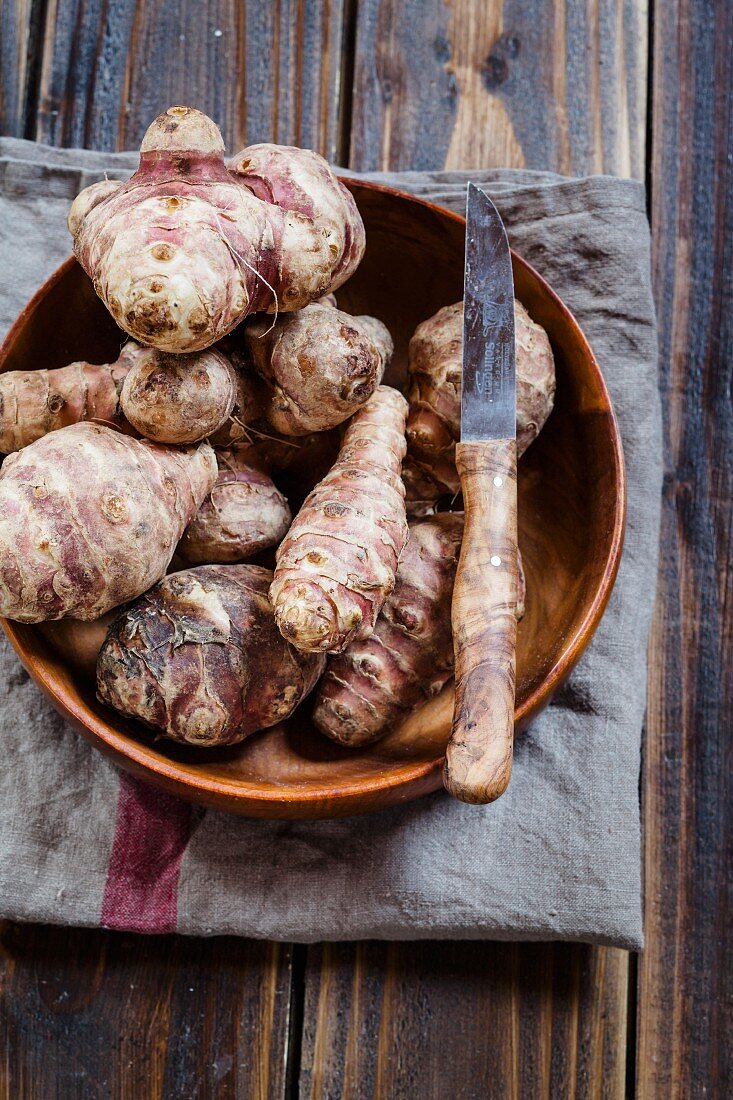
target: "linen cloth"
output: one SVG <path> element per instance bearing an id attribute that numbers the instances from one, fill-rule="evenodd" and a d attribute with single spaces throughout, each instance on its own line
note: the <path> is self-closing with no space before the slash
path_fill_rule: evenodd
<path id="1" fill-rule="evenodd" d="M 643 186 L 606 176 L 571 180 L 542 172 L 408 173 L 372 176 L 461 211 L 468 178 L 487 188 L 504 216 L 511 243 L 549 282 L 576 315 L 604 371 L 622 430 L 628 477 L 628 523 L 617 584 L 599 630 L 568 684 L 516 745 L 513 779 L 506 796 L 488 808 L 462 805 L 439 793 L 382 813 L 344 820 L 300 823 L 246 820 L 189 805 L 123 775 L 63 722 L 30 681 L 4 639 L 0 644 L 0 916 L 14 919 L 205 935 L 223 933 L 297 941 L 372 938 L 575 939 L 639 949 L 642 943 L 639 771 L 646 674 L 645 652 L 655 587 L 661 482 L 660 409 L 657 382 L 655 318 L 650 286 L 650 247 Z M 0 139 L 0 334 L 4 334 L 22 305 L 71 250 L 65 222 L 69 203 L 82 187 L 106 175 L 124 179 L 137 164 L 137 155 L 54 149 L 15 139 Z"/>

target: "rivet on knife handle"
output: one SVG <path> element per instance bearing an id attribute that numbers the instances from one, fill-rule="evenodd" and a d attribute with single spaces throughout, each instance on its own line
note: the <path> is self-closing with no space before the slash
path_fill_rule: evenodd
<path id="1" fill-rule="evenodd" d="M 447 751 L 444 773 L 445 788 L 456 798 L 476 805 L 491 802 L 504 792 L 511 776 L 514 726 L 517 574 L 517 528 L 516 439 L 464 442 L 457 444 L 456 461 L 463 493 L 466 523 L 453 596 L 452 619 L 455 653 L 456 697 L 453 729 Z"/>

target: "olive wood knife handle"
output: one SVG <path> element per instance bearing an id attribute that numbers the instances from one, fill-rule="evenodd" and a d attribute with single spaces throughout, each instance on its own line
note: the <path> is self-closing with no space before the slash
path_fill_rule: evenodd
<path id="1" fill-rule="evenodd" d="M 452 621 L 455 655 L 455 713 L 444 769 L 444 786 L 453 796 L 465 802 L 483 805 L 499 797 L 508 785 L 511 773 L 514 727 L 517 576 L 517 474 L 516 443 L 514 439 L 457 443 L 456 459 L 464 500 L 465 528 L 452 601 Z"/>

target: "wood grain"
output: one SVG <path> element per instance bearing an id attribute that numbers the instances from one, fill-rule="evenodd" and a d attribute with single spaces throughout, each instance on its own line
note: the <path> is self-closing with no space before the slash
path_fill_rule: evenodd
<path id="1" fill-rule="evenodd" d="M 733 864 L 733 769 L 731 763 L 731 716 L 733 712 L 733 618 L 731 611 L 733 413 L 730 398 L 733 345 L 733 9 L 729 3 L 679 0 L 656 7 L 651 179 L 652 183 L 653 265 L 660 330 L 661 383 L 665 416 L 665 470 L 659 591 L 650 651 L 649 705 L 644 772 L 646 948 L 640 962 L 637 1094 L 643 1100 L 732 1095 L 731 1037 L 733 1033 L 733 945 L 731 911 L 731 868 Z"/>
<path id="2" fill-rule="evenodd" d="M 360 170 L 523 167 L 577 174 L 604 172 L 644 177 L 647 49 L 647 0 L 586 0 L 505 0 L 487 4 L 467 0 L 359 0 L 350 167 Z"/>
<path id="3" fill-rule="evenodd" d="M 221 1099 L 247 1096 L 257 1100 L 275 1100 L 286 1095 L 292 951 L 287 946 L 230 938 L 192 939 L 170 936 L 145 937 L 96 931 L 4 923 L 0 936 L 0 1047 L 6 1055 L 0 1070 L 1 1100 L 33 1100 L 55 1096 L 70 1100 L 96 1097 L 143 1100 L 213 1096 Z"/>
<path id="4" fill-rule="evenodd" d="M 617 950 L 598 951 L 588 946 L 455 943 L 365 944 L 324 944 L 310 949 L 306 973 L 305 1016 L 299 1093 L 304 1100 L 321 1100 L 338 1097 L 351 1100 L 481 1100 L 492 1098 L 561 1097 L 566 1100 L 584 1097 L 622 1098 L 625 1091 L 627 954 Z"/>
<path id="5" fill-rule="evenodd" d="M 465 507 L 466 523 L 453 593 L 452 621 L 455 656 L 455 713 L 444 768 L 444 786 L 456 799 L 475 804 L 487 804 L 504 794 L 511 775 L 514 731 L 516 660 L 518 561 L 517 538 L 517 451 L 515 439 L 461 442 L 456 445 L 456 462 Z"/>
<path id="6" fill-rule="evenodd" d="M 660 318 L 667 467 L 659 599 L 652 640 L 644 789 L 646 836 L 647 949 L 640 961 L 635 1092 L 641 1098 L 727 1096 L 731 1087 L 730 787 L 731 641 L 730 588 L 731 318 L 731 7 L 723 0 L 672 0 L 654 5 L 653 155 L 649 166 L 655 239 L 654 265 Z M 352 168 L 422 168 L 518 165 L 563 171 L 644 174 L 647 25 L 646 0 L 509 0 L 490 4 L 469 0 L 359 0 L 353 112 L 347 53 L 341 95 L 352 121 Z M 372 944 L 310 948 L 301 1081 L 305 1097 L 445 1097 L 446 1064 L 453 1075 L 450 1096 L 623 1096 L 628 957 L 621 952 L 572 945 Z M 11 1082 L 40 1081 L 43 1095 L 57 1095 L 55 1072 L 63 1073 L 68 1095 L 119 1095 L 106 1087 L 86 1088 L 92 1055 L 113 1081 L 132 1081 L 121 1062 L 140 1056 L 157 1087 L 165 1013 L 148 990 L 140 1012 L 153 1018 L 156 1055 L 137 1021 L 126 1044 L 119 1025 L 136 1011 L 128 982 L 106 980 L 96 1002 L 101 1017 L 49 1014 L 40 998 L 41 978 L 74 1003 L 70 977 L 76 969 L 92 987 L 104 933 L 83 933 L 92 961 L 84 965 L 65 939 L 44 955 L 45 939 L 68 934 L 43 929 L 7 962 L 1 983 L 28 996 L 0 1001 L 3 1028 L 11 1018 L 18 1065 Z M 142 84 L 152 104 L 157 80 L 176 81 L 159 64 L 166 42 L 148 59 L 157 24 L 136 42 L 134 85 L 127 77 L 129 48 L 114 29 L 155 21 L 158 3 L 141 17 L 134 5 L 64 0 L 58 43 L 46 22 L 47 90 L 38 135 L 113 148 L 136 141 L 146 107 L 134 97 Z M 225 128 L 260 135 L 295 128 L 293 110 L 270 79 L 290 87 L 290 74 L 276 58 L 274 7 L 243 5 L 249 72 L 225 93 Z M 2 126 L 5 133 L 23 133 L 23 98 L 29 82 L 21 47 L 29 0 L 5 0 L 2 29 Z M 177 956 L 158 950 L 138 972 L 129 960 L 145 941 L 129 937 L 127 971 L 118 960 L 115 972 L 178 990 L 178 1048 L 186 1055 L 185 976 L 195 967 L 202 944 L 183 940 Z M 206 50 L 196 22 L 199 43 L 177 50 L 172 73 L 214 100 L 218 53 Z M 318 116 L 334 134 L 338 92 L 319 69 Z M 256 1030 L 258 995 L 251 982 L 252 955 L 242 972 L 254 1006 L 246 1018 Z M 209 1030 L 197 1019 L 204 1061 Z M 193 1077 L 187 1077 L 181 1094 L 197 1095 Z M 25 1096 L 2 1081 L 0 1096 Z M 71 1080 L 82 1049 L 86 1070 Z M 106 58 L 96 58 L 97 41 L 108 42 Z M 9 31 L 8 11 L 22 29 Z M 205 13 L 230 9 L 207 3 Z M 48 1065 L 58 1051 L 66 1064 Z M 240 1031 L 250 1044 L 257 1032 Z"/>
<path id="7" fill-rule="evenodd" d="M 600 171 L 645 176 L 647 0 L 622 0 L 605 6 L 560 0 L 486 4 L 468 0 L 359 0 L 349 167 L 362 171 L 514 166 L 578 173 Z M 448 1078 L 451 1097 L 625 1096 L 629 956 L 619 951 L 575 945 L 383 944 L 309 948 L 300 1095 L 311 1097 L 386 1098 L 445 1097 Z M 522 1050 L 518 1069 L 505 1050 Z"/>
<path id="8" fill-rule="evenodd" d="M 38 33 L 44 5 L 42 0 L 3 0 L 0 4 L 0 134 L 21 137 L 31 136 L 27 132 L 30 121 L 30 115 L 35 109 L 38 45 Z"/>
<path id="9" fill-rule="evenodd" d="M 340 136 L 339 95 L 344 39 L 344 0 L 281 0 L 264 4 L 256 0 L 210 0 L 184 5 L 155 0 L 109 3 L 105 0 L 49 0 L 46 14 L 40 106 L 35 137 L 52 144 L 109 149 L 136 148 L 152 118 L 173 103 L 184 103 L 205 110 L 221 126 L 230 154 L 247 144 L 265 140 L 311 147 L 338 161 Z"/>

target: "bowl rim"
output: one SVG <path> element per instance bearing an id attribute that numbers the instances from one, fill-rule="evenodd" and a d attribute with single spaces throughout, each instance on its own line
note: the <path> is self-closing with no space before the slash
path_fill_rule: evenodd
<path id="1" fill-rule="evenodd" d="M 268 790 L 239 779 L 224 780 L 202 775 L 194 776 L 176 761 L 163 756 L 151 746 L 113 728 L 86 705 L 69 696 L 42 662 L 28 652 L 22 636 L 30 626 L 0 618 L 0 625 L 27 671 L 59 710 L 90 743 L 118 762 L 121 766 L 182 797 L 245 816 L 286 817 L 267 811 L 296 804 L 317 807 L 319 803 L 330 802 L 328 818 L 378 809 L 379 796 L 386 791 L 402 790 L 405 801 L 439 788 L 444 756 L 417 763 L 399 762 L 372 776 L 342 781 L 310 791 L 293 782 Z M 627 504 L 626 476 L 620 430 L 606 382 L 588 340 L 571 311 L 537 271 L 512 249 L 512 265 L 526 271 L 540 286 L 568 326 L 572 328 L 583 347 L 609 415 L 616 494 L 613 529 L 606 564 L 594 597 L 554 666 L 515 712 L 515 727 L 521 728 L 546 706 L 577 663 L 593 635 L 609 601 L 617 575 L 623 547 Z M 373 180 L 338 176 L 346 188 L 360 188 L 419 205 L 463 228 L 466 217 L 428 200 Z M 73 255 L 62 262 L 22 308 L 0 346 L 0 367 L 18 332 L 34 309 L 62 278 L 79 263 Z"/>

